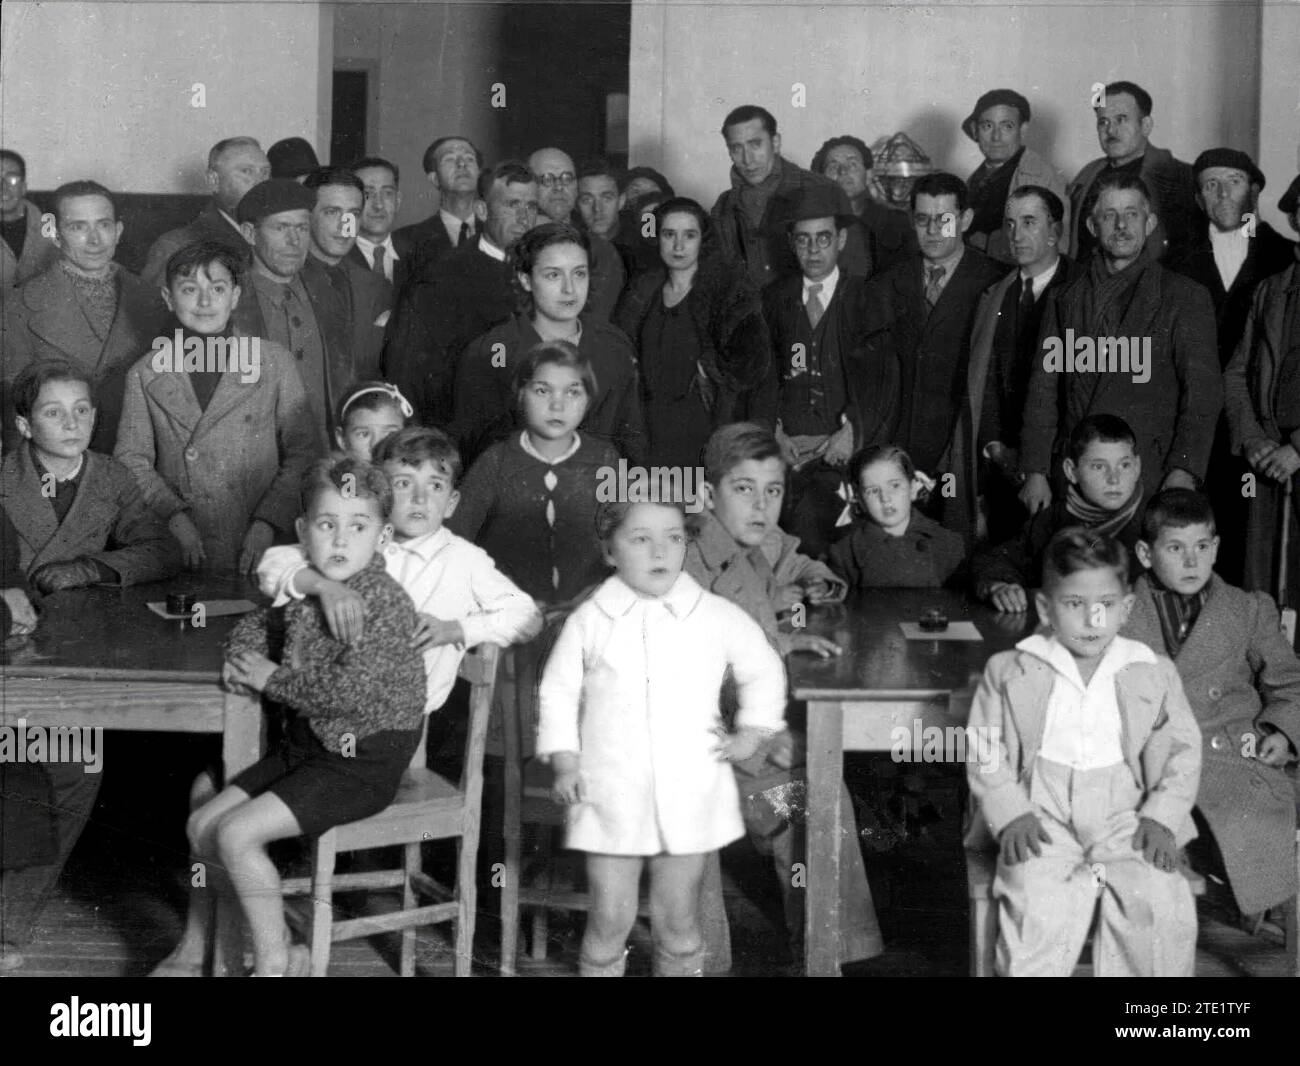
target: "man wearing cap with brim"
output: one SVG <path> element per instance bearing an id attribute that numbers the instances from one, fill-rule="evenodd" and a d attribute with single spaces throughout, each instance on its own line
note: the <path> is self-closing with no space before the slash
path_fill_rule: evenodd
<path id="1" fill-rule="evenodd" d="M 309 142 L 299 136 L 278 141 L 267 150 L 267 156 L 271 169 L 271 177 L 276 179 L 283 178 L 300 182 L 320 166 L 315 151 Z"/>
<path id="2" fill-rule="evenodd" d="M 284 346 L 293 354 L 308 395 L 315 424 L 328 439 L 334 439 L 333 412 L 338 395 L 354 381 L 353 361 L 349 349 L 350 325 L 347 308 L 322 272 L 304 273 L 311 239 L 311 215 L 318 195 L 292 179 L 267 180 L 251 189 L 239 203 L 238 217 L 244 237 L 253 248 L 252 264 L 245 279 L 244 294 L 232 317 L 233 326 L 246 335 L 266 338 Z"/>
<path id="3" fill-rule="evenodd" d="M 862 447 L 890 441 L 898 401 L 899 373 L 892 352 L 869 354 L 865 348 L 869 327 L 866 277 L 846 273 L 838 263 L 858 216 L 840 211 L 842 202 L 833 190 L 812 186 L 790 202 L 784 222 L 792 252 L 800 264 L 800 273 L 776 280 L 763 290 L 762 303 L 776 361 L 755 402 L 756 417 L 775 425 L 792 470 L 785 529 L 801 539 L 803 552 L 817 558 L 829 547 L 845 503 L 838 493 L 849 458 Z"/>
<path id="4" fill-rule="evenodd" d="M 1226 367 L 1238 346 L 1256 288 L 1264 278 L 1284 270 L 1293 260 L 1294 245 L 1257 217 L 1258 198 L 1266 179 L 1248 154 L 1231 148 L 1213 148 L 1201 153 L 1194 163 L 1197 205 L 1204 214 L 1192 233 L 1190 250 L 1170 267 L 1200 283 L 1209 291 L 1215 309 L 1220 365 Z M 1249 470 L 1245 460 L 1231 453 L 1227 419 L 1221 417 L 1208 467 L 1205 487 L 1217 515 L 1223 516 L 1240 509 L 1242 478 Z M 1227 582 L 1240 584 L 1245 550 L 1244 524 L 1220 519 L 1221 543 L 1216 567 Z"/>
<path id="5" fill-rule="evenodd" d="M 1030 104 L 1024 96 L 1011 89 L 1002 88 L 984 92 L 960 127 L 979 147 L 985 161 L 968 178 L 968 192 L 974 217 L 966 235 L 967 242 L 1004 264 L 1013 265 L 1016 261 L 1003 225 L 1006 200 L 1011 191 L 1022 186 L 1039 186 L 1053 191 L 1066 205 L 1062 232 L 1069 233 L 1070 217 L 1064 177 L 1038 153 L 1024 144 L 1024 135 L 1031 118 Z"/>
<path id="6" fill-rule="evenodd" d="M 1243 586 L 1248 590 L 1275 593 L 1277 542 L 1284 485 L 1300 472 L 1300 247 L 1293 246 L 1293 260 L 1284 270 L 1263 280 L 1256 289 L 1238 347 L 1224 374 L 1225 400 L 1233 451 L 1245 457 L 1256 475 L 1255 496 L 1246 500 L 1246 550 Z M 1293 606 L 1300 602 L 1300 536 L 1296 535 L 1298 510 L 1291 515 L 1292 533 L 1288 542 L 1286 603 Z M 1279 201 L 1279 209 L 1286 215 L 1293 230 L 1300 234 L 1300 176 L 1295 178 Z M 1292 491 L 1292 508 L 1300 502 L 1300 492 Z"/>

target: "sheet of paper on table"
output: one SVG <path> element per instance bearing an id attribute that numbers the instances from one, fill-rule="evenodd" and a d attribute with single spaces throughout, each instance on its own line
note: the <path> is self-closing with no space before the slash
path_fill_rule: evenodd
<path id="1" fill-rule="evenodd" d="M 983 637 L 973 622 L 963 620 L 949 623 L 944 631 L 925 631 L 918 623 L 904 622 L 899 623 L 906 639 L 932 641 L 982 641 Z"/>
<path id="2" fill-rule="evenodd" d="M 256 609 L 256 604 L 245 599 L 226 600 L 218 599 L 209 600 L 197 599 L 196 604 L 202 603 L 206 617 L 216 617 L 245 614 Z M 167 612 L 165 602 L 147 602 L 148 609 L 164 619 L 175 620 L 192 617 L 192 610 L 181 614 L 172 614 Z"/>

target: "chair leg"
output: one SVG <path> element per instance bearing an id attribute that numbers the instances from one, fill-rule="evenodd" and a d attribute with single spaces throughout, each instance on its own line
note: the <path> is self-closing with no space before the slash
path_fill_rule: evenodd
<path id="1" fill-rule="evenodd" d="M 992 977 L 995 972 L 994 965 L 997 934 L 997 903 L 990 897 L 970 899 L 970 971 L 972 977 Z"/>
<path id="2" fill-rule="evenodd" d="M 555 872 L 555 857 L 553 845 L 555 828 L 546 824 L 540 827 L 539 853 L 541 857 L 542 875 L 545 879 L 545 893 L 542 902 L 533 908 L 532 919 L 532 942 L 530 955 L 533 960 L 544 961 L 548 953 L 549 921 L 549 897 L 554 888 Z"/>
<path id="3" fill-rule="evenodd" d="M 501 976 L 515 976 L 518 945 L 520 910 L 519 900 L 522 874 L 521 847 L 521 771 L 517 761 L 507 760 L 505 768 L 503 829 L 504 845 L 504 878 L 501 890 L 501 939 L 499 968 Z"/>
<path id="4" fill-rule="evenodd" d="M 405 875 L 401 905 L 403 912 L 414 908 L 418 904 L 412 878 L 422 869 L 421 857 L 421 843 L 408 843 L 404 848 L 404 871 Z M 415 971 L 416 927 L 408 926 L 401 930 L 400 967 L 399 972 L 401 977 L 414 977 Z"/>
<path id="5" fill-rule="evenodd" d="M 332 900 L 332 882 L 336 858 L 336 837 L 334 831 L 327 831 L 318 838 L 312 847 L 313 867 L 311 906 L 311 941 L 310 945 L 312 976 L 323 977 L 327 974 L 330 955 L 333 917 Z"/>
<path id="6" fill-rule="evenodd" d="M 476 922 L 477 888 L 476 879 L 477 831 L 464 835 L 458 843 L 459 856 L 457 882 L 458 914 L 456 924 L 456 954 L 454 972 L 456 977 L 468 977 L 472 975 L 473 945 Z"/>
<path id="7" fill-rule="evenodd" d="M 1285 905 L 1285 939 L 1286 947 L 1291 957 L 1293 976 L 1300 977 L 1300 894 L 1287 901 Z"/>

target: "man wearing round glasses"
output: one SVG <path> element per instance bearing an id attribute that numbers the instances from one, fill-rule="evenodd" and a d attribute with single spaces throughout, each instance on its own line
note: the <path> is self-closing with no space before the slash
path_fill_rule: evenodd
<path id="1" fill-rule="evenodd" d="M 763 291 L 763 307 L 776 360 L 761 414 L 773 422 L 792 469 L 784 529 L 801 539 L 804 551 L 816 558 L 828 547 L 844 502 L 838 494 L 843 470 L 856 449 L 889 439 L 891 415 L 897 403 L 898 375 L 895 360 L 869 357 L 865 344 L 868 333 L 866 277 L 846 273 L 839 262 L 856 216 L 842 211 L 843 201 L 833 187 L 811 186 L 790 202 L 785 220 L 791 248 L 801 273 L 776 280 Z"/>
<path id="2" fill-rule="evenodd" d="M 549 220 L 582 226 L 581 214 L 577 213 L 578 186 L 574 162 L 568 154 L 554 146 L 536 150 L 529 158 L 528 164 L 537 180 L 540 210 Z M 588 233 L 591 243 L 589 294 L 583 317 L 608 322 L 626 282 L 626 273 L 621 257 L 610 241 L 593 233 Z"/>

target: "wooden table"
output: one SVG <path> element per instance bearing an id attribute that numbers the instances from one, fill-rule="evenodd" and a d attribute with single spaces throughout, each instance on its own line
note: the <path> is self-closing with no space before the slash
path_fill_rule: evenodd
<path id="1" fill-rule="evenodd" d="M 805 944 L 808 976 L 840 976 L 839 866 L 842 828 L 839 797 L 845 750 L 888 751 L 894 747 L 895 728 L 904 728 L 908 737 L 930 726 L 964 728 L 969 699 L 952 700 L 953 695 L 970 694 L 991 654 L 1010 648 L 1033 629 L 1032 615 L 1000 615 L 958 593 L 934 590 L 884 589 L 853 596 L 845 606 L 810 610 L 807 631 L 831 638 L 845 650 L 840 658 L 821 660 L 802 653 L 788 658 L 792 698 L 807 702 L 807 894 Z M 943 607 L 952 621 L 973 620 L 984 638 L 981 642 L 907 641 L 898 625 L 903 621 L 916 621 L 928 607 Z"/>
<path id="2" fill-rule="evenodd" d="M 168 591 L 191 591 L 203 599 L 260 599 L 253 584 L 234 574 L 187 575 L 165 583 L 123 588 L 89 588 L 59 593 L 43 599 L 38 630 L 28 638 L 10 639 L 0 651 L 0 725 L 16 726 L 21 718 L 30 726 L 97 727 L 125 730 L 221 734 L 224 772 L 228 779 L 262 757 L 263 721 L 259 700 L 225 692 L 219 685 L 223 642 L 239 616 L 206 618 L 204 627 L 160 618 L 146 607 L 147 601 L 163 601 Z M 227 943 L 228 929 L 219 930 L 218 943 Z M 224 970 L 219 951 L 214 969 Z"/>

